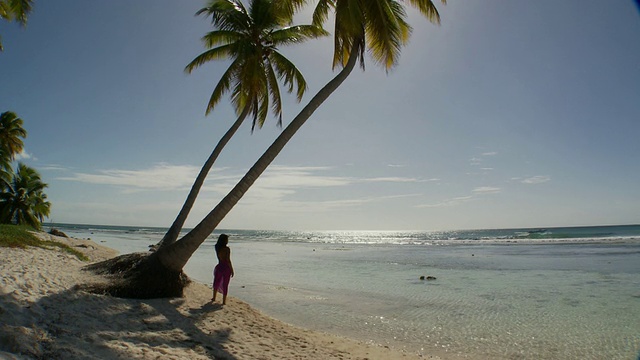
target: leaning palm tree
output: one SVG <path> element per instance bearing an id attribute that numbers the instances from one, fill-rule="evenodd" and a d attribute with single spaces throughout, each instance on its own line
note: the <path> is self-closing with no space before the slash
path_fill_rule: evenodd
<path id="1" fill-rule="evenodd" d="M 31 11 L 33 0 L 0 0 L 0 18 L 9 21 L 15 21 L 24 26 L 26 25 L 27 17 Z M 2 47 L 1 36 L 0 38 L 0 51 L 3 51 L 3 45 Z"/>
<path id="2" fill-rule="evenodd" d="M 407 42 L 412 29 L 406 20 L 407 14 L 402 2 L 395 0 L 319 0 L 313 15 L 315 25 L 325 21 L 331 8 L 335 11 L 334 54 L 334 66 L 342 66 L 342 70 L 324 87 L 319 91 L 283 131 L 266 151 L 237 184 L 202 221 L 181 239 L 170 245 L 162 248 L 157 252 L 159 260 L 164 266 L 174 271 L 181 270 L 193 254 L 277 156 L 287 143 L 316 110 L 340 85 L 349 75 L 359 60 L 364 69 L 365 51 L 368 50 L 373 60 L 387 70 L 397 65 L 401 49 Z M 439 13 L 431 0 L 408 0 L 431 22 L 439 23 Z"/>
<path id="3" fill-rule="evenodd" d="M 0 146 L 3 150 L 4 156 L 8 156 L 10 160 L 14 160 L 16 155 L 23 151 L 24 144 L 22 139 L 27 137 L 27 133 L 23 126 L 23 120 L 18 117 L 15 113 L 8 111 L 0 114 Z"/>
<path id="4" fill-rule="evenodd" d="M 5 185 L 0 193 L 0 223 L 9 224 L 27 225 L 37 229 L 41 229 L 41 224 L 45 217 L 49 216 L 51 203 L 47 201 L 47 197 L 44 190 L 48 185 L 42 181 L 39 173 L 35 170 L 23 164 L 19 164 L 16 172 L 12 174 L 11 179 L 2 185 Z"/>
<path id="5" fill-rule="evenodd" d="M 211 94 L 205 114 L 209 114 L 227 92 L 231 93 L 232 103 L 238 116 L 236 121 L 220 140 L 200 171 L 180 212 L 158 246 L 164 246 L 175 242 L 183 225 L 212 166 L 223 149 L 250 113 L 253 119 L 252 130 L 263 125 L 268 115 L 270 107 L 274 116 L 278 117 L 278 126 L 282 121 L 282 103 L 278 78 L 288 87 L 287 91 L 291 93 L 295 90 L 298 102 L 302 99 L 307 87 L 304 77 L 294 64 L 279 51 L 280 46 L 299 43 L 328 34 L 320 26 L 312 25 L 284 26 L 289 24 L 292 13 L 290 8 L 276 8 L 277 1 L 267 0 L 253 0 L 248 11 L 239 0 L 211 0 L 207 6 L 196 13 L 211 16 L 214 29 L 202 38 L 208 50 L 196 57 L 184 70 L 188 73 L 210 61 L 225 59 L 231 59 L 231 64 L 224 73 Z"/>
<path id="6" fill-rule="evenodd" d="M 181 296 L 187 280 L 182 271 L 191 256 L 235 205 L 277 156 L 287 143 L 321 104 L 344 82 L 358 62 L 363 65 L 367 48 L 375 61 L 387 70 L 396 65 L 400 50 L 405 45 L 411 30 L 406 21 L 407 16 L 403 3 L 397 0 L 320 0 L 314 13 L 314 19 L 318 25 L 325 19 L 331 9 L 335 11 L 335 44 L 334 64 L 343 67 L 336 76 L 319 91 L 283 131 L 240 181 L 198 225 L 182 238 L 173 243 L 162 246 L 155 252 L 149 255 L 130 254 L 92 265 L 87 269 L 104 274 L 117 274 L 114 283 L 108 286 L 88 286 L 89 290 L 109 293 L 117 296 L 142 298 L 176 296 Z M 439 15 L 431 0 L 408 0 L 432 22 L 439 22 Z"/>

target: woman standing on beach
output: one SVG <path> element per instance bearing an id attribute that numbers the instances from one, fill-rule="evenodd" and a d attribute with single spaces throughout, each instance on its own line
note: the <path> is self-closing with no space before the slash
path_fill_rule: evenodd
<path id="1" fill-rule="evenodd" d="M 221 234 L 215 246 L 218 263 L 214 269 L 213 293 L 212 302 L 215 302 L 218 291 L 223 294 L 223 305 L 226 305 L 226 301 L 228 292 L 228 287 L 230 280 L 230 278 L 234 276 L 234 272 L 230 257 L 230 248 L 227 246 L 228 242 L 228 236 L 225 234 Z"/>

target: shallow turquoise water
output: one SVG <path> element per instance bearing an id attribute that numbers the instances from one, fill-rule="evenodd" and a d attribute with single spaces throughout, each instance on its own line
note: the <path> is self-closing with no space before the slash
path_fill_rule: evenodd
<path id="1" fill-rule="evenodd" d="M 259 239 L 245 240 L 237 234 L 230 241 L 236 275 L 230 286 L 231 295 L 246 301 L 271 316 L 296 325 L 387 345 L 425 354 L 455 354 L 469 358 L 506 359 L 636 359 L 640 350 L 640 241 L 607 239 L 611 243 L 530 243 L 480 242 L 476 244 L 420 245 L 375 244 L 278 241 Z M 150 234 L 146 236 L 96 232 L 91 237 L 123 252 L 144 251 L 162 236 Z M 215 258 L 212 240 L 204 243 L 186 266 L 187 273 L 200 282 L 210 283 Z M 420 276 L 436 276 L 434 281 L 419 280 Z"/>
<path id="2" fill-rule="evenodd" d="M 238 274 L 232 283 L 232 293 L 256 306 L 272 316 L 297 325 L 335 333 L 427 354 L 439 351 L 461 354 L 481 354 L 489 358 L 564 359 L 633 359 L 640 348 L 640 245 L 497 245 L 425 247 L 315 245 L 311 244 L 239 243 L 234 246 L 234 260 Z M 435 281 L 422 281 L 419 276 L 436 276 Z M 194 267 L 193 274 L 205 282 L 207 275 L 197 275 Z"/>

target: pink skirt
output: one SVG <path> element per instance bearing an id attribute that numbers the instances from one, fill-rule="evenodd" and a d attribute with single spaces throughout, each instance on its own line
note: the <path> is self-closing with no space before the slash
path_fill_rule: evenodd
<path id="1" fill-rule="evenodd" d="M 231 276 L 231 268 L 228 264 L 224 263 L 219 263 L 221 264 L 216 265 L 213 272 L 214 278 L 213 285 L 213 289 L 222 294 L 225 295 L 228 293 L 228 288 Z"/>

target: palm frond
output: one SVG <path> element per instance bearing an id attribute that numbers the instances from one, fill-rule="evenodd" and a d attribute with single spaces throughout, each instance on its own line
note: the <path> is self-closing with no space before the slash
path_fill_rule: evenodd
<path id="1" fill-rule="evenodd" d="M 283 14 L 277 14 L 274 10 L 273 2 L 271 0 L 267 1 L 252 1 L 249 13 L 252 23 L 253 30 L 261 29 L 262 30 L 268 30 L 273 29 L 288 23 L 290 19 L 286 18 Z"/>
<path id="2" fill-rule="evenodd" d="M 344 66 L 351 56 L 358 56 L 362 67 L 364 68 L 364 53 L 366 48 L 376 63 L 388 70 L 397 65 L 401 50 L 407 42 L 412 30 L 407 21 L 407 14 L 402 0 L 319 0 L 313 13 L 313 24 L 319 25 L 325 22 L 328 17 L 329 10 L 333 9 L 335 13 L 334 36 L 334 50 L 333 67 L 339 65 Z M 433 0 L 408 0 L 409 4 L 415 7 L 432 22 L 439 24 L 440 17 Z M 366 47 L 356 46 L 358 42 L 365 40 Z M 359 54 L 354 54 L 349 53 L 355 48 L 359 49 Z M 442 4 L 446 4 L 446 0 L 441 0 Z"/>
<path id="3" fill-rule="evenodd" d="M 312 24 L 316 26 L 322 26 L 328 17 L 329 11 L 331 8 L 335 8 L 336 4 L 335 5 L 335 0 L 320 0 L 316 6 L 313 13 L 312 18 Z"/>
<path id="4" fill-rule="evenodd" d="M 412 6 L 416 8 L 431 22 L 436 24 L 440 24 L 440 16 L 438 11 L 433 1 L 429 0 L 409 0 Z M 442 4 L 446 5 L 447 0 L 441 0 Z"/>
<path id="5" fill-rule="evenodd" d="M 269 92 L 271 95 L 271 99 L 272 103 L 271 107 L 273 114 L 277 116 L 278 118 L 277 126 L 282 127 L 282 116 L 283 110 L 281 96 L 277 77 L 270 61 L 266 67 Z"/>
<path id="6" fill-rule="evenodd" d="M 253 109 L 255 108 L 255 104 L 252 98 L 252 95 L 244 92 L 242 89 L 242 85 L 239 81 L 235 80 L 232 83 L 234 84 L 231 90 L 231 102 L 233 106 L 236 110 L 249 108 L 250 113 L 253 113 Z"/>
<path id="7" fill-rule="evenodd" d="M 370 2 L 366 2 L 369 6 L 363 9 L 365 11 L 367 20 L 366 29 L 366 36 L 368 48 L 374 61 L 388 70 L 397 64 L 401 49 L 405 45 L 408 40 L 411 29 L 405 20 L 407 16 L 403 6 L 395 1 L 374 1 Z"/>
<path id="8" fill-rule="evenodd" d="M 0 19 L 4 19 L 8 21 L 11 21 L 11 14 L 9 10 L 9 7 L 7 3 L 3 1 L 0 1 Z"/>
<path id="9" fill-rule="evenodd" d="M 202 37 L 206 47 L 215 47 L 200 54 L 185 67 L 187 74 L 210 61 L 228 59 L 233 61 L 233 70 L 228 69 L 218 83 L 211 96 L 207 108 L 207 114 L 217 105 L 224 94 L 230 92 L 231 102 L 238 114 L 245 110 L 252 114 L 254 121 L 253 127 L 262 126 L 270 110 L 273 114 L 281 119 L 282 111 L 281 91 L 278 84 L 278 80 L 285 85 L 290 93 L 295 91 L 299 102 L 306 89 L 306 83 L 298 69 L 278 52 L 278 47 L 298 43 L 329 34 L 319 26 L 311 25 L 287 26 L 291 21 L 292 9 L 297 9 L 308 0 L 251 0 L 250 6 L 247 10 L 240 0 L 210 0 L 205 7 L 196 14 L 210 16 L 214 29 Z"/>
<path id="10" fill-rule="evenodd" d="M 347 0 L 343 1 L 336 1 L 335 6 L 334 54 L 333 66 L 339 65 L 344 67 L 351 55 L 350 53 L 355 42 L 365 38 L 365 31 L 366 19 L 359 0 Z M 360 59 L 363 67 L 363 59 Z"/>
<path id="11" fill-rule="evenodd" d="M 233 55 L 235 48 L 234 44 L 228 44 L 230 45 L 225 45 L 211 49 L 199 55 L 193 60 L 185 67 L 185 72 L 190 73 L 196 68 L 200 67 L 207 62 L 214 60 L 218 60 L 225 59 Z"/>
<path id="12" fill-rule="evenodd" d="M 252 127 L 253 132 L 257 121 L 258 128 L 262 128 L 265 122 L 269 112 L 269 96 L 268 85 L 266 82 L 263 84 L 263 88 L 258 97 L 258 104 L 259 102 L 258 108 L 257 117 L 254 117 L 254 121 Z"/>
<path id="13" fill-rule="evenodd" d="M 208 6 L 199 10 L 196 14 L 197 15 L 205 14 L 207 16 L 211 16 L 213 26 L 221 30 L 232 30 L 249 29 L 251 26 L 251 19 L 244 6 L 241 1 L 227 0 L 211 0 Z"/>
<path id="14" fill-rule="evenodd" d="M 270 38 L 275 46 L 282 45 L 286 45 L 304 42 L 305 41 L 323 36 L 329 35 L 329 32 L 318 26 L 312 25 L 297 25 L 276 30 L 271 33 Z"/>
<path id="15" fill-rule="evenodd" d="M 4 149 L 6 154 L 12 159 L 23 150 L 24 146 L 23 139 L 27 137 L 27 133 L 23 126 L 23 120 L 14 113 L 9 111 L 0 114 L 0 146 Z"/>
<path id="16" fill-rule="evenodd" d="M 272 6 L 274 10 L 274 14 L 278 14 L 279 17 L 284 21 L 282 25 L 290 23 L 292 19 L 295 12 L 308 2 L 308 0 L 278 0 L 273 2 Z"/>
<path id="17" fill-rule="evenodd" d="M 41 179 L 40 175 L 36 170 L 19 163 L 16 171 L 11 174 L 11 179 L 5 183 L 4 190 L 0 195 L 0 222 L 6 223 L 23 224 L 29 225 L 35 228 L 40 228 L 41 222 L 49 213 L 51 204 L 48 202 L 43 190 L 48 186 Z"/>
<path id="18" fill-rule="evenodd" d="M 293 63 L 280 53 L 275 50 L 271 55 L 272 64 L 278 74 L 279 78 L 283 81 L 285 85 L 288 85 L 288 92 L 292 92 L 296 89 L 297 100 L 299 103 L 307 89 L 307 85 L 303 75 Z"/>
<path id="19" fill-rule="evenodd" d="M 223 44 L 227 45 L 242 40 L 243 34 L 239 32 L 230 30 L 215 30 L 208 33 L 201 38 L 203 42 L 207 48 L 212 48 L 218 45 Z"/>
<path id="20" fill-rule="evenodd" d="M 210 97 L 205 113 L 205 116 L 209 114 L 221 99 L 222 97 L 229 89 L 234 76 L 234 72 L 236 71 L 237 65 L 238 60 L 235 61 L 225 72 L 221 77 Z"/>
<path id="21" fill-rule="evenodd" d="M 27 16 L 28 16 L 32 9 L 32 0 L 8 0 L 7 2 L 9 5 L 9 12 L 13 14 L 13 19 L 22 25 L 26 25 L 27 20 Z"/>

